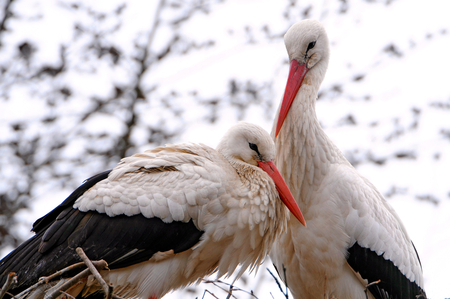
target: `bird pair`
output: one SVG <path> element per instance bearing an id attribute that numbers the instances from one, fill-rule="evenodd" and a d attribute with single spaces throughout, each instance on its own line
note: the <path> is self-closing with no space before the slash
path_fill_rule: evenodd
<path id="1" fill-rule="evenodd" d="M 218 276 L 231 275 L 241 264 L 238 277 L 248 268 L 257 268 L 269 252 L 275 267 L 296 298 L 414 298 L 424 294 L 422 272 L 418 256 L 398 216 L 369 181 L 360 176 L 320 128 L 315 112 L 315 98 L 326 71 L 329 55 L 327 35 L 319 21 L 305 20 L 292 26 L 284 37 L 290 61 L 289 77 L 274 129 L 275 141 L 260 127 L 247 123 L 239 123 L 228 131 L 215 150 L 206 146 L 188 143 L 161 147 L 125 158 L 113 169 L 88 179 L 60 205 L 33 224 L 34 236 L 12 252 L 0 262 L 1 284 L 12 270 L 17 273 L 18 282 L 10 292 L 15 294 L 35 283 L 38 279 L 79 261 L 75 248 L 81 247 L 91 260 L 105 259 L 110 269 L 99 271 L 105 281 L 114 286 L 114 293 L 120 297 L 147 298 L 160 298 L 170 291 L 198 281 L 206 275 L 218 272 Z M 98 283 L 88 278 L 65 291 L 71 295 L 85 297 L 98 294 Z M 27 294 L 31 298 L 41 298 L 70 277 L 64 277 L 44 285 Z M 295 217 L 290 217 L 284 203 Z"/>

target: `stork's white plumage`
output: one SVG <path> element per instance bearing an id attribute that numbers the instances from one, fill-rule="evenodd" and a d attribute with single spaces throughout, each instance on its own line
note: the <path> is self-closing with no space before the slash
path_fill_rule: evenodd
<path id="1" fill-rule="evenodd" d="M 292 221 L 288 221 L 288 230 L 275 245 L 270 255 L 277 270 L 296 298 L 367 298 L 364 291 L 368 283 L 380 280 L 369 287 L 369 298 L 418 298 L 425 297 L 422 272 L 418 255 L 401 221 L 396 213 L 371 183 L 357 172 L 322 130 L 315 112 L 316 95 L 327 70 L 329 57 L 328 38 L 323 26 L 315 20 L 304 20 L 293 25 L 285 34 L 285 42 L 290 62 L 290 71 L 283 100 L 273 130 L 277 152 L 275 162 L 304 214 L 308 227 L 302 227 Z"/>
<path id="2" fill-rule="evenodd" d="M 128 298 L 159 298 L 170 291 L 200 280 L 204 276 L 218 271 L 218 276 L 231 275 L 239 264 L 243 265 L 238 276 L 248 268 L 258 267 L 268 253 L 274 240 L 286 226 L 289 211 L 282 205 L 283 201 L 304 225 L 304 220 L 289 190 L 272 162 L 275 155 L 274 145 L 270 135 L 258 126 L 242 122 L 231 128 L 215 150 L 202 144 L 183 144 L 161 147 L 125 158 L 113 169 L 90 178 L 53 211 L 35 222 L 33 229 L 36 234 L 0 262 L 0 274 L 2 278 L 12 271 L 17 272 L 19 284 L 11 292 L 15 293 L 36 282 L 39 277 L 50 274 L 79 260 L 74 250 L 81 246 L 91 260 L 103 259 L 107 261 L 111 270 L 101 272 L 106 282 L 112 284 L 116 295 Z M 84 297 L 99 289 L 92 279 L 67 291 L 74 296 L 81 293 Z"/>

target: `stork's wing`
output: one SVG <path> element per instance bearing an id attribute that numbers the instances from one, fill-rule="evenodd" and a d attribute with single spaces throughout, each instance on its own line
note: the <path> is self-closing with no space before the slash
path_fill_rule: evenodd
<path id="1" fill-rule="evenodd" d="M 368 248 L 362 247 L 356 241 L 353 246 L 348 249 L 348 256 L 347 261 L 350 266 L 355 272 L 360 273 L 361 277 L 368 280 L 369 284 L 368 289 L 376 299 L 399 298 L 397 299 L 408 298 L 422 299 L 426 298 L 424 291 L 420 288 L 418 284 L 409 280 L 391 260 L 387 260 L 383 258 L 383 255 L 379 255 L 374 251 Z"/>
<path id="2" fill-rule="evenodd" d="M 0 274 L 2 282 L 10 271 L 17 272 L 19 281 L 18 288 L 22 289 L 36 282 L 39 277 L 52 273 L 80 260 L 75 251 L 75 247 L 82 247 L 91 260 L 105 259 L 111 269 L 129 266 L 149 259 L 158 251 L 162 252 L 172 250 L 176 253 L 186 250 L 198 243 L 203 232 L 199 227 L 205 224 L 198 216 L 198 210 L 204 204 L 221 205 L 217 197 L 221 187 L 220 178 L 223 174 L 211 165 L 214 153 L 206 148 L 199 149 L 193 146 L 189 148 L 169 148 L 159 149 L 123 159 L 121 163 L 111 171 L 104 172 L 89 179 L 72 193 L 63 203 L 48 214 L 36 221 L 32 228 L 37 234 L 24 243 L 0 262 Z M 214 170 L 217 174 L 210 174 L 208 170 Z"/>
<path id="3" fill-rule="evenodd" d="M 348 198 L 351 205 L 345 221 L 345 231 L 350 237 L 350 246 L 348 250 L 347 262 L 354 271 L 360 274 L 363 279 L 367 279 L 369 283 L 380 281 L 369 286 L 369 289 L 376 299 L 393 298 L 421 298 L 416 296 L 421 294 L 425 295 L 422 289 L 423 285 L 422 269 L 418 255 L 400 219 L 396 213 L 383 197 L 370 182 L 353 171 L 342 171 L 341 179 L 342 187 L 337 189 L 339 195 Z"/>

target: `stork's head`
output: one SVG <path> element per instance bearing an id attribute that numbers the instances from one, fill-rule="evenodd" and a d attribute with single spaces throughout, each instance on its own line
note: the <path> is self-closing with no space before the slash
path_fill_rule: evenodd
<path id="1" fill-rule="evenodd" d="M 327 35 L 325 30 L 321 23 L 315 20 L 303 20 L 292 25 L 285 35 L 284 39 L 290 62 L 290 69 L 287 83 L 282 103 L 280 109 L 275 134 L 277 136 L 293 102 L 302 85 L 305 78 L 308 78 L 308 84 L 318 88 L 323 80 L 328 65 L 329 57 L 329 44 Z"/>
<path id="2" fill-rule="evenodd" d="M 271 177 L 274 182 L 281 199 L 293 214 L 302 224 L 306 226 L 304 218 L 287 185 L 273 162 L 275 155 L 275 146 L 273 140 L 267 132 L 259 126 L 245 122 L 240 122 L 228 130 L 216 149 L 225 156 L 232 164 L 237 163 L 246 163 L 262 169 Z"/>
<path id="3" fill-rule="evenodd" d="M 217 149 L 230 160 L 230 158 L 245 162 L 252 165 L 257 166 L 259 161 L 272 161 L 275 156 L 275 146 L 273 141 L 265 130 L 258 126 L 247 122 L 239 122 L 238 124 L 230 128 L 222 139 L 217 148 Z"/>

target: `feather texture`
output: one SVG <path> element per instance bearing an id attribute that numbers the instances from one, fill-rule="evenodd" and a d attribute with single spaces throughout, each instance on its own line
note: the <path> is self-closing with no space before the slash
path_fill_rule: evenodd
<path id="1" fill-rule="evenodd" d="M 289 222 L 287 231 L 275 245 L 270 255 L 279 272 L 288 284 L 295 298 L 357 298 L 366 299 L 365 286 L 381 278 L 382 282 L 368 289 L 373 293 L 368 298 L 413 298 L 417 295 L 424 295 L 422 270 L 417 253 L 399 217 L 373 185 L 366 179 L 360 176 L 344 156 L 323 131 L 316 116 L 315 107 L 316 97 L 327 68 L 329 57 L 328 40 L 325 30 L 319 22 L 312 20 L 304 20 L 293 25 L 285 35 L 285 42 L 291 64 L 290 75 L 282 105 L 278 114 L 286 116 L 282 123 L 281 129 L 277 131 L 278 115 L 274 124 L 273 131 L 277 136 L 275 140 L 277 151 L 276 163 L 292 192 L 299 206 L 303 211 L 309 227 L 305 228 L 292 221 Z M 297 69 L 305 69 L 304 78 L 292 81 Z M 290 107 L 285 104 L 292 99 Z M 294 98 L 287 97 L 292 93 Z"/>
<path id="2" fill-rule="evenodd" d="M 230 275 L 241 265 L 237 278 L 248 268 L 256 269 L 268 253 L 275 239 L 287 225 L 288 211 L 282 204 L 274 182 L 269 174 L 257 167 L 258 163 L 270 161 L 274 158 L 274 145 L 269 135 L 259 127 L 246 123 L 240 123 L 229 131 L 216 150 L 204 145 L 187 143 L 157 148 L 125 158 L 113 169 L 90 178 L 50 213 L 36 221 L 33 227 L 36 235 L 0 261 L 0 274 L 2 281 L 9 272 L 17 271 L 19 282 L 12 292 L 16 293 L 36 282 L 39 278 L 81 260 L 74 251 L 80 246 L 91 260 L 106 259 L 111 270 L 101 272 L 107 282 L 115 286 L 115 294 L 123 297 L 140 298 L 159 298 L 169 291 L 198 281 L 206 275 L 217 272 L 219 276 Z M 98 290 L 100 286 L 90 277 L 84 284 L 69 290 L 73 296 L 86 296 Z M 45 290 L 40 288 L 31 297 L 39 298 Z M 249 144 L 256 146 L 259 151 L 254 151 Z"/>

